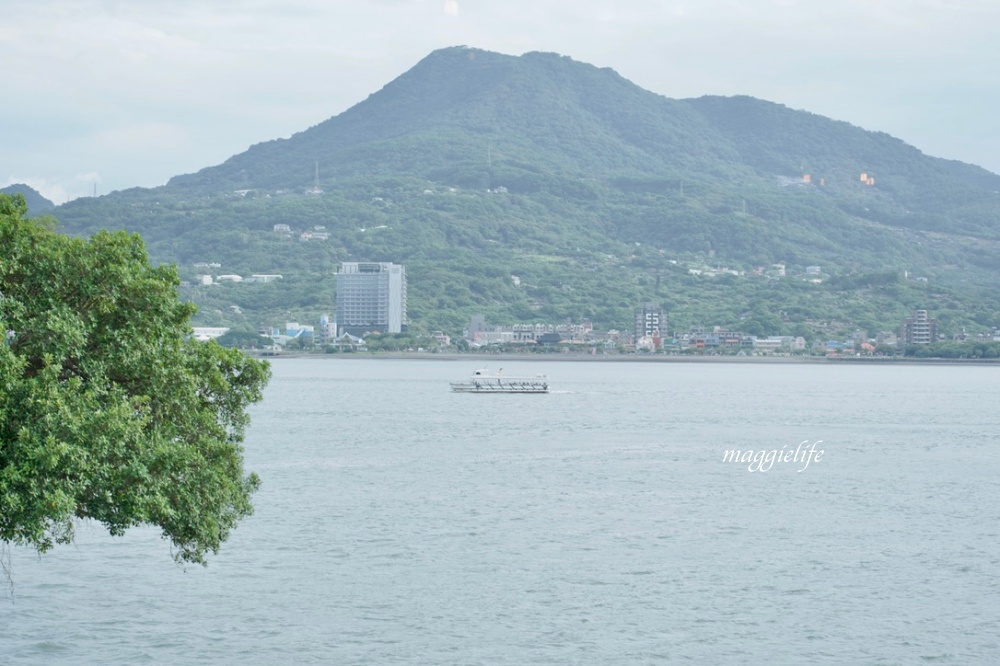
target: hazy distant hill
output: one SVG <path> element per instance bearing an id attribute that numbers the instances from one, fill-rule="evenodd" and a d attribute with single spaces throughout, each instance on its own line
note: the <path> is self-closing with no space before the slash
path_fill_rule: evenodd
<path id="1" fill-rule="evenodd" d="M 545 52 L 511 56 L 460 47 L 435 51 L 410 70 L 349 110 L 291 137 L 258 144 L 216 166 L 173 178 L 165 187 L 77 200 L 55 211 L 68 231 L 84 234 L 106 225 L 142 231 L 156 260 L 175 261 L 191 276 L 196 262 L 222 262 L 224 272 L 286 274 L 283 284 L 198 291 L 207 318 L 231 319 L 229 304 L 259 319 L 332 310 L 332 269 L 342 259 L 391 260 L 408 265 L 412 319 L 419 328 L 457 327 L 468 313 L 483 311 L 498 319 L 592 319 L 604 326 L 628 326 L 633 305 L 645 300 L 662 300 L 677 325 L 719 324 L 786 331 L 807 320 L 890 328 L 909 307 L 928 306 L 954 325 L 997 325 L 995 284 L 1000 272 L 1000 176 L 970 165 L 929 157 L 897 138 L 748 97 L 674 100 L 643 90 L 615 73 Z M 749 275 L 778 262 L 799 277 L 807 266 L 820 266 L 824 283 Z M 279 222 L 301 233 L 322 225 L 328 240 L 291 241 L 272 231 Z M 719 267 L 746 274 L 708 278 L 703 274 Z"/>
<path id="2" fill-rule="evenodd" d="M 463 48 L 438 50 L 360 105 L 290 138 L 260 144 L 216 167 L 172 179 L 170 185 L 212 189 L 222 187 L 302 188 L 311 182 L 316 161 L 324 183 L 366 174 L 406 175 L 462 187 L 505 186 L 513 192 L 558 188 L 558 182 L 584 179 L 656 190 L 673 189 L 683 180 L 719 187 L 773 185 L 776 176 L 799 178 L 807 172 L 818 187 L 821 178 L 840 206 L 853 214 L 862 202 L 876 204 L 875 217 L 904 226 L 937 228 L 928 216 L 960 213 L 981 205 L 996 213 L 1000 177 L 978 167 L 930 157 L 891 136 L 748 97 L 672 100 L 643 90 L 608 69 L 600 69 L 552 54 L 531 52 L 519 58 Z M 959 215 L 965 226 L 993 237 L 998 230 L 973 215 Z M 875 178 L 875 189 L 860 185 L 861 172 Z"/>
<path id="3" fill-rule="evenodd" d="M 602 178 L 624 174 L 673 173 L 708 162 L 738 160 L 738 154 L 710 130 L 703 118 L 686 104 L 654 95 L 637 87 L 610 70 L 603 70 L 551 54 L 531 53 L 519 58 L 460 48 L 435 51 L 412 69 L 357 106 L 289 139 L 262 143 L 220 165 L 171 180 L 171 184 L 197 187 L 251 183 L 259 187 L 298 187 L 311 181 L 314 160 L 319 160 L 324 179 L 351 177 L 360 171 L 414 176 L 465 187 L 489 187 L 492 179 L 534 191 L 540 186 L 531 177 L 547 173 L 559 178 Z"/>
<path id="4" fill-rule="evenodd" d="M 0 194 L 22 194 L 25 198 L 28 208 L 28 212 L 30 216 L 36 216 L 45 213 L 49 213 L 55 208 L 55 204 L 41 195 L 41 194 L 26 184 L 14 184 L 0 189 Z"/>

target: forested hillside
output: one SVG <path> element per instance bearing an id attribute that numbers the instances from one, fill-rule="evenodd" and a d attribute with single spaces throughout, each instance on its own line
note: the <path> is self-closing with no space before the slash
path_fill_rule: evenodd
<path id="1" fill-rule="evenodd" d="M 15 184 L 0 188 L 0 194 L 20 194 L 24 196 L 28 207 L 28 214 L 33 217 L 42 214 L 50 212 L 55 208 L 55 204 L 51 201 L 47 199 L 34 189 L 26 184 Z"/>
<path id="2" fill-rule="evenodd" d="M 407 265 L 411 325 L 418 329 L 459 331 L 469 313 L 485 313 L 498 322 L 592 320 L 599 327 L 629 328 L 633 308 L 642 301 L 662 301 L 674 327 L 721 325 L 762 333 L 814 332 L 820 335 L 838 328 L 892 329 L 910 308 L 931 308 L 946 327 L 984 328 L 1000 324 L 994 287 L 1000 274 L 1000 177 L 974 166 L 933 158 L 887 135 L 749 97 L 673 100 L 643 90 L 611 71 L 542 52 L 513 57 L 464 47 L 433 52 L 409 71 L 351 109 L 292 137 L 261 143 L 217 166 L 171 179 L 163 188 L 130 190 L 71 202 L 53 211 L 68 233 L 124 228 L 143 233 L 155 260 L 178 263 L 183 275 L 274 273 L 283 275 L 281 282 L 186 288 L 186 296 L 201 304 L 203 323 L 276 323 L 292 317 L 309 321 L 333 309 L 335 265 L 344 260 L 391 261 Z M 276 224 L 288 225 L 294 233 L 275 232 Z"/>

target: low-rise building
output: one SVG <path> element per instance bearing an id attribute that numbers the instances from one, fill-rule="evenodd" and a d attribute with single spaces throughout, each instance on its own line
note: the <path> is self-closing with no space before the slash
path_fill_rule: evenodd
<path id="1" fill-rule="evenodd" d="M 250 277 L 244 278 L 244 282 L 249 283 L 269 283 L 274 281 L 283 279 L 283 276 L 279 274 L 252 274 Z"/>
<path id="2" fill-rule="evenodd" d="M 229 331 L 230 329 L 226 327 L 192 327 L 192 337 L 197 340 L 202 341 L 206 341 L 220 337 Z"/>

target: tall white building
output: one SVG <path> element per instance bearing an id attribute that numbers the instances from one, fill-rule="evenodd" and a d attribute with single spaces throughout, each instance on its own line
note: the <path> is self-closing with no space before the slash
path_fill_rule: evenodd
<path id="1" fill-rule="evenodd" d="M 357 335 L 375 331 L 386 333 L 398 333 L 406 330 L 406 286 L 405 267 L 387 262 L 344 262 L 337 273 L 336 310 L 336 319 L 339 331 Z"/>

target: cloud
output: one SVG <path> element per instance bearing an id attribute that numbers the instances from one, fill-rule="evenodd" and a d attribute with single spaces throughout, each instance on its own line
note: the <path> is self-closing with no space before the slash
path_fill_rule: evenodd
<path id="1" fill-rule="evenodd" d="M 146 122 L 102 129 L 93 138 L 93 143 L 98 150 L 115 154 L 126 150 L 130 153 L 140 152 L 149 154 L 151 160 L 155 160 L 158 153 L 166 151 L 177 152 L 185 150 L 191 142 L 191 133 L 183 127 L 175 124 L 155 122 Z"/>
<path id="2" fill-rule="evenodd" d="M 1000 44 L 993 34 L 1000 19 L 1000 3 L 993 0 L 842 0 L 820 3 L 791 0 L 636 0 L 615 5 L 603 0 L 478 2 L 460 8 L 461 0 L 180 0 L 169 3 L 125 2 L 118 0 L 5 0 L 5 14 L 0 26 L 0 62 L 4 62 L 9 103 L 0 107 L 2 164 L 12 173 L 35 175 L 69 195 L 79 187 L 74 174 L 100 172 L 102 189 L 160 185 L 172 176 L 216 164 L 256 143 L 301 131 L 347 109 L 407 70 L 433 49 L 461 44 L 517 55 L 527 51 L 557 52 L 602 67 L 610 67 L 645 88 L 674 98 L 714 94 L 748 94 L 897 135 L 927 152 L 977 162 L 999 171 L 1000 140 L 993 111 L 1000 102 L 991 66 L 1000 60 Z"/>

